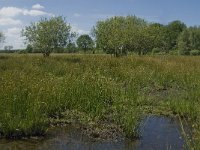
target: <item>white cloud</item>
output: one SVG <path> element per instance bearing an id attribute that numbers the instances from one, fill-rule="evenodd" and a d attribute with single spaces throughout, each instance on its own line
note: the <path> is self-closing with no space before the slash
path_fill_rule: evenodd
<path id="1" fill-rule="evenodd" d="M 0 18 L 0 26 L 11 25 L 18 25 L 23 23 L 19 20 L 14 19 L 10 18 Z"/>
<path id="2" fill-rule="evenodd" d="M 38 4 L 34 5 L 29 9 L 14 7 L 0 7 L 0 28 L 2 25 L 2 30 L 6 38 L 5 42 L 3 45 L 3 46 L 7 45 L 11 45 L 14 46 L 14 49 L 20 49 L 25 47 L 24 42 L 24 37 L 21 37 L 21 31 L 24 26 L 25 26 L 26 22 L 26 20 L 19 20 L 18 17 L 25 16 L 29 16 L 33 17 L 40 16 L 55 16 L 51 13 L 49 13 L 39 9 L 43 9 L 44 7 Z"/>
<path id="3" fill-rule="evenodd" d="M 23 12 L 23 15 L 38 16 L 42 16 L 46 15 L 49 16 L 53 16 L 53 14 L 42 11 L 38 10 L 31 10 L 27 11 L 27 10 Z"/>
<path id="4" fill-rule="evenodd" d="M 10 37 L 13 36 L 19 36 L 21 32 L 22 29 L 21 28 L 13 27 L 15 28 L 10 28 L 6 30 L 6 35 Z"/>
<path id="5" fill-rule="evenodd" d="M 84 34 L 89 34 L 89 31 L 84 30 L 79 28 L 79 27 L 76 26 L 78 25 L 72 25 L 72 31 L 77 33 L 81 35 Z"/>
<path id="6" fill-rule="evenodd" d="M 14 28 L 9 28 L 5 30 L 4 29 L 4 33 L 6 38 L 4 45 L 4 46 L 6 45 L 10 45 L 14 46 L 14 49 L 17 49 L 24 48 L 24 44 L 23 40 L 24 41 L 23 37 L 21 37 L 21 32 L 22 28 L 12 27 Z"/>
<path id="7" fill-rule="evenodd" d="M 5 17 L 14 17 L 18 15 L 23 14 L 23 11 L 25 10 L 15 7 L 4 7 L 0 9 L 0 16 Z"/>
<path id="8" fill-rule="evenodd" d="M 31 7 L 34 9 L 44 9 L 44 6 L 43 6 L 39 4 L 36 4 Z"/>
<path id="9" fill-rule="evenodd" d="M 43 11 L 39 10 L 35 10 L 31 9 L 31 10 L 21 8 L 13 7 L 4 7 L 0 9 L 0 17 L 15 17 L 21 15 L 28 16 L 26 15 L 33 16 L 41 16 L 45 15 L 50 16 L 54 16 L 52 15 L 54 14 Z"/>

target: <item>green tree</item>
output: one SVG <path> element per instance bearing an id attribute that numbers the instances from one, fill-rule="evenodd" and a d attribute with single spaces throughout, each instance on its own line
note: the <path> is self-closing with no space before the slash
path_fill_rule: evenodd
<path id="1" fill-rule="evenodd" d="M 33 52 L 33 48 L 29 43 L 26 48 L 26 52 L 31 53 Z"/>
<path id="2" fill-rule="evenodd" d="M 190 27 L 188 30 L 190 34 L 189 37 L 190 45 L 190 49 L 193 50 L 200 50 L 200 27 L 194 26 L 195 27 Z"/>
<path id="3" fill-rule="evenodd" d="M 148 28 L 148 31 L 149 37 L 151 40 L 151 44 L 152 50 L 158 49 L 163 52 L 167 52 L 168 51 L 170 46 L 169 44 L 169 40 L 166 27 L 164 25 L 157 23 L 152 23 L 154 24 L 150 24 Z"/>
<path id="4" fill-rule="evenodd" d="M 9 46 L 4 46 L 4 50 L 7 51 L 9 51 L 13 49 L 13 46 L 11 45 L 7 45 Z"/>
<path id="5" fill-rule="evenodd" d="M 184 23 L 178 20 L 174 21 L 170 23 L 166 26 L 168 33 L 167 37 L 168 36 L 169 47 L 170 51 L 171 49 L 175 49 L 177 48 L 177 44 L 176 46 L 178 38 L 181 32 L 185 30 L 187 27 Z"/>
<path id="6" fill-rule="evenodd" d="M 190 42 L 189 37 L 190 35 L 189 30 L 184 30 L 186 31 L 183 31 L 180 35 L 178 39 L 177 45 L 178 45 L 179 54 L 184 55 L 189 55 L 191 49 L 190 48 Z"/>
<path id="7" fill-rule="evenodd" d="M 86 51 L 91 50 L 94 48 L 94 42 L 90 36 L 86 34 L 79 36 L 76 42 L 78 47 L 80 50 L 84 50 L 84 53 L 86 53 Z"/>
<path id="8" fill-rule="evenodd" d="M 67 46 L 65 50 L 65 52 L 70 53 L 76 53 L 77 52 L 77 48 L 75 43 L 74 42 L 70 42 Z"/>
<path id="9" fill-rule="evenodd" d="M 193 50 L 200 50 L 200 27 L 194 26 L 195 27 L 191 27 L 183 31 L 180 35 L 177 42 L 178 46 L 178 47 L 180 54 L 189 55 L 190 51 Z"/>
<path id="10" fill-rule="evenodd" d="M 1 32 L 0 33 L 0 44 L 4 42 L 5 38 L 4 34 Z"/>
<path id="11" fill-rule="evenodd" d="M 53 17 L 49 19 L 45 18 L 42 18 L 39 22 L 35 23 L 33 23 L 29 26 L 25 27 L 26 28 L 22 30 L 22 35 L 26 37 L 27 42 L 35 49 L 41 50 L 39 51 L 42 52 L 44 56 L 45 57 L 49 56 L 51 52 L 52 52 L 55 50 L 64 48 L 74 36 L 75 34 L 71 32 L 71 26 L 64 21 L 66 20 L 62 17 Z"/>
<path id="12" fill-rule="evenodd" d="M 142 19 L 138 18 L 135 16 L 128 16 L 126 17 L 113 17 L 108 19 L 104 21 L 99 21 L 94 28 L 94 33 L 96 40 L 97 48 L 103 49 L 106 53 L 113 54 L 116 56 L 127 54 L 128 51 L 134 51 L 139 53 L 140 54 L 147 50 L 149 45 L 148 46 L 149 42 L 147 40 L 147 36 L 146 32 L 147 22 Z"/>

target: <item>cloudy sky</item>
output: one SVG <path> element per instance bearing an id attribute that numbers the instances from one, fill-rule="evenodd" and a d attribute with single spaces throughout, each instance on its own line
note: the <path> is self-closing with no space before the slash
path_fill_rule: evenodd
<path id="1" fill-rule="evenodd" d="M 180 20 L 184 22 L 189 26 L 196 25 L 200 25 L 200 10 L 199 8 L 200 4 L 200 0 L 0 0 L 0 30 L 5 34 L 6 38 L 6 43 L 3 45 L 13 45 L 15 49 L 24 48 L 23 39 L 20 35 L 20 32 L 23 27 L 28 25 L 32 22 L 36 22 L 42 17 L 46 17 L 57 16 L 61 15 L 67 18 L 66 20 L 70 23 L 74 30 L 80 34 L 89 33 L 91 29 L 95 24 L 98 20 L 102 20 L 115 15 L 135 15 L 143 18 L 151 22 L 159 22 L 165 24 L 174 20 Z"/>

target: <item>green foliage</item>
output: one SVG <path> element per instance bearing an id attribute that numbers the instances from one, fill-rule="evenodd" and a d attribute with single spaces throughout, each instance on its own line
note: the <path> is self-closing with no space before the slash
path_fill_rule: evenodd
<path id="1" fill-rule="evenodd" d="M 22 49 L 16 52 L 19 54 L 27 54 L 28 52 L 26 50 Z"/>
<path id="2" fill-rule="evenodd" d="M 168 52 L 170 53 L 168 54 L 173 55 L 179 55 L 179 51 L 177 50 L 172 50 Z"/>
<path id="3" fill-rule="evenodd" d="M 145 34 L 147 23 L 142 19 L 138 18 L 134 16 L 128 16 L 126 17 L 113 17 L 104 21 L 99 21 L 93 31 L 95 35 L 96 39 L 97 48 L 99 48 L 103 49 L 106 53 L 113 54 L 116 56 L 125 55 L 126 55 L 128 51 L 136 51 L 140 54 L 144 53 L 147 51 L 149 42 L 148 38 Z"/>
<path id="4" fill-rule="evenodd" d="M 28 53 L 32 53 L 33 52 L 33 48 L 29 43 L 26 48 L 26 50 Z"/>
<path id="5" fill-rule="evenodd" d="M 5 38 L 4 34 L 1 32 L 0 33 L 0 45 L 3 41 L 4 43 Z"/>
<path id="6" fill-rule="evenodd" d="M 188 38 L 189 38 L 191 51 L 193 49 L 195 49 L 200 50 L 200 27 L 198 27 L 194 26 L 196 27 L 191 27 L 188 29 L 190 34 Z"/>
<path id="7" fill-rule="evenodd" d="M 57 48 L 52 51 L 55 53 L 63 53 L 64 52 L 64 48 Z"/>
<path id="8" fill-rule="evenodd" d="M 13 49 L 13 46 L 9 45 L 8 46 L 4 46 L 4 50 L 7 51 L 9 51 Z"/>
<path id="9" fill-rule="evenodd" d="M 44 56 L 49 56 L 51 52 L 52 52 L 55 50 L 61 49 L 65 47 L 69 41 L 73 38 L 75 34 L 73 33 L 71 33 L 71 26 L 66 23 L 64 18 L 60 17 L 53 17 L 49 19 L 46 18 L 42 18 L 39 22 L 35 23 L 33 23 L 29 26 L 28 26 L 22 31 L 22 35 L 26 37 L 26 39 L 31 46 L 35 49 L 40 49 Z"/>
<path id="10" fill-rule="evenodd" d="M 153 48 L 152 52 L 153 56 L 154 54 L 162 52 L 160 48 Z"/>
<path id="11" fill-rule="evenodd" d="M 168 35 L 167 33 L 168 38 L 169 50 L 174 49 L 178 48 L 177 47 L 177 40 L 181 32 L 183 32 L 186 28 L 187 30 L 187 26 L 182 22 L 178 20 L 177 20 L 175 21 L 174 21 L 170 23 L 166 26 L 167 30 Z"/>
<path id="12" fill-rule="evenodd" d="M 63 52 L 70 53 L 74 53 L 78 52 L 78 50 L 75 43 L 69 43 L 65 49 L 65 51 Z"/>
<path id="13" fill-rule="evenodd" d="M 172 22 L 167 25 L 163 25 L 158 23 L 149 23 L 140 18 L 133 16 L 128 16 L 126 17 L 113 17 L 104 21 L 99 21 L 93 30 L 93 32 L 96 38 L 97 47 L 103 49 L 106 53 L 115 54 L 113 55 L 118 56 L 129 53 L 127 51 L 137 53 L 140 55 L 149 53 L 154 48 L 160 48 L 164 53 L 168 53 L 169 50 L 176 49 L 177 45 L 177 39 L 181 32 L 187 28 L 185 24 L 179 21 Z"/>
<path id="14" fill-rule="evenodd" d="M 151 47 L 154 48 L 158 48 L 164 52 L 165 51 L 169 50 L 169 42 L 167 29 L 164 25 L 157 23 L 152 23 L 154 24 L 150 24 L 148 28 L 148 36 L 150 37 L 151 41 Z"/>
<path id="15" fill-rule="evenodd" d="M 180 35 L 178 39 L 178 45 L 179 53 L 182 55 L 189 55 L 190 47 L 190 42 L 189 38 L 188 38 L 190 34 L 188 30 L 184 30 Z"/>
<path id="16" fill-rule="evenodd" d="M 178 39 L 178 48 L 181 54 L 185 54 L 189 55 L 191 50 L 200 50 L 200 28 L 198 27 L 192 27 L 188 28 L 189 29 L 183 31 L 180 35 Z"/>
<path id="17" fill-rule="evenodd" d="M 94 47 L 94 43 L 92 39 L 89 35 L 86 34 L 84 35 L 79 36 L 79 37 L 76 42 L 78 46 L 79 50 L 83 50 L 85 54 L 87 52 L 85 51 L 92 50 Z"/>
<path id="18" fill-rule="evenodd" d="M 195 56 L 200 55 L 200 50 L 191 50 L 190 53 L 190 55 Z"/>

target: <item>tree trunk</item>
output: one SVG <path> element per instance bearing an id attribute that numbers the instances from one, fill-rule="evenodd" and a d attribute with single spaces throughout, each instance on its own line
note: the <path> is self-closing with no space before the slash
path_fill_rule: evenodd
<path id="1" fill-rule="evenodd" d="M 49 57 L 50 55 L 50 53 L 48 52 L 44 53 L 43 54 L 44 57 Z"/>

